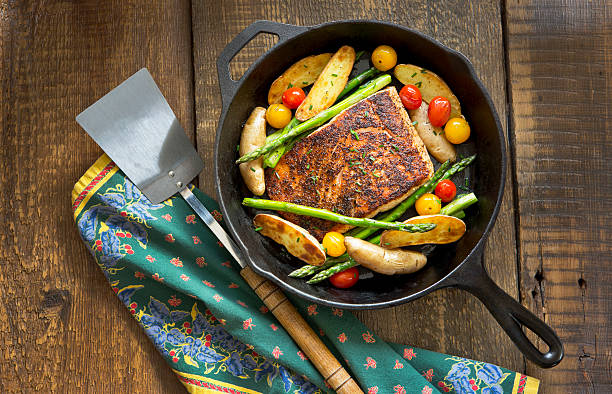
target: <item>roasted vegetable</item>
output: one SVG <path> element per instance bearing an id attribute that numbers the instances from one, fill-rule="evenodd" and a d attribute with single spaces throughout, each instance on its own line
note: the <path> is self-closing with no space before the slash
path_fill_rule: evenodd
<path id="1" fill-rule="evenodd" d="M 455 161 L 456 157 L 456 151 L 454 146 L 445 138 L 443 129 L 439 127 L 435 127 L 430 123 L 428 115 L 428 105 L 424 100 L 418 109 L 414 110 L 409 110 L 410 117 L 414 122 L 415 127 L 419 135 L 423 141 L 428 151 L 434 158 L 440 162 L 444 162 L 448 160 Z"/>
<path id="2" fill-rule="evenodd" d="M 415 203 L 415 209 L 419 215 L 431 215 L 438 214 L 441 209 L 441 202 L 440 198 L 435 195 L 431 193 L 424 193 Z"/>
<path id="3" fill-rule="evenodd" d="M 344 237 L 342 233 L 331 231 L 326 233 L 323 239 L 322 244 L 325 250 L 327 255 L 334 257 L 342 256 L 346 251 L 344 244 Z"/>
<path id="4" fill-rule="evenodd" d="M 454 144 L 460 144 L 464 142 L 469 138 L 470 134 L 470 127 L 468 123 L 465 119 L 461 118 L 451 118 L 446 124 L 444 128 L 445 135 L 448 141 Z"/>
<path id="5" fill-rule="evenodd" d="M 282 157 L 290 148 L 290 143 L 280 146 L 273 151 L 264 156 L 264 167 L 274 168 L 279 161 Z M 270 135 L 266 138 L 266 142 L 274 140 L 288 133 L 292 128 L 296 126 L 300 122 L 295 118 L 293 118 L 288 125 L 274 133 Z"/>
<path id="6" fill-rule="evenodd" d="M 317 79 L 307 96 L 297 109 L 294 116 L 301 121 L 306 121 L 326 109 L 333 105 L 337 98 L 344 88 L 347 82 L 352 69 L 355 58 L 355 52 L 353 48 L 349 46 L 343 46 L 333 55 Z"/>
<path id="7" fill-rule="evenodd" d="M 292 223 L 277 216 L 265 214 L 257 214 L 254 219 L 254 224 L 261 234 L 270 238 L 286 247 L 287 251 L 294 256 L 309 264 L 317 266 L 324 264 L 325 260 L 325 253 L 322 247 L 317 240 L 304 229 Z"/>
<path id="8" fill-rule="evenodd" d="M 262 199 L 248 198 L 243 198 L 243 205 L 258 209 L 274 210 L 279 211 L 314 217 L 338 223 L 347 224 L 352 226 L 365 227 L 373 227 L 385 229 L 392 229 L 411 232 L 424 232 L 432 230 L 435 226 L 424 223 L 416 225 L 408 225 L 398 222 L 384 222 L 366 218 L 358 218 L 341 215 L 324 209 L 320 209 L 296 204 L 287 202 Z"/>
<path id="9" fill-rule="evenodd" d="M 256 107 L 252 112 L 244 126 L 241 137 L 239 149 L 240 155 L 245 155 L 255 150 L 259 147 L 265 144 L 266 136 L 266 118 L 265 120 L 266 109 L 262 107 Z M 264 171 L 262 166 L 263 158 L 258 158 L 251 161 L 240 164 L 239 168 L 243 179 L 248 189 L 254 194 L 260 196 L 265 192 L 265 182 Z"/>
<path id="10" fill-rule="evenodd" d="M 315 284 L 320 282 L 338 273 L 354 267 L 358 265 L 358 263 L 347 255 L 346 259 L 344 261 L 334 264 L 334 265 L 319 272 L 309 280 L 306 282 L 309 284 Z"/>
<path id="11" fill-rule="evenodd" d="M 271 151 L 293 139 L 299 135 L 317 127 L 321 125 L 345 109 L 376 92 L 383 88 L 391 82 L 391 77 L 387 73 L 371 81 L 345 99 L 320 113 L 307 121 L 302 123 L 295 127 L 288 133 L 272 141 L 266 142 L 266 144 L 258 149 L 246 155 L 241 156 L 236 162 L 238 164 L 250 161 Z"/>
<path id="12" fill-rule="evenodd" d="M 437 228 L 427 233 L 404 235 L 404 232 L 392 231 L 384 231 L 381 236 L 380 244 L 383 248 L 392 249 L 400 247 L 427 244 L 445 244 L 455 242 L 461 238 L 466 230 L 466 226 L 464 222 L 456 217 L 444 215 L 429 215 L 425 216 L 419 216 L 408 219 L 405 223 L 410 223 L 414 224 L 430 221 L 437 224 Z"/>
<path id="13" fill-rule="evenodd" d="M 422 96 L 422 99 L 428 103 L 436 96 L 441 96 L 447 98 L 451 105 L 451 112 L 450 117 L 459 117 L 461 114 L 461 109 L 459 101 L 445 82 L 437 75 L 430 71 L 414 65 L 406 64 L 400 64 L 395 67 L 394 74 L 397 79 L 403 84 L 413 84 L 419 88 Z"/>
<path id="14" fill-rule="evenodd" d="M 359 278 L 359 271 L 357 267 L 351 267 L 351 268 L 344 270 L 340 272 L 336 273 L 329 278 L 331 284 L 335 287 L 344 289 L 349 288 L 353 286 L 358 282 Z"/>
<path id="15" fill-rule="evenodd" d="M 387 45 L 379 45 L 372 53 L 371 60 L 373 65 L 379 70 L 383 72 L 389 70 L 395 66 L 397 62 L 397 54 L 395 50 L 391 47 Z"/>
<path id="16" fill-rule="evenodd" d="M 271 104 L 266 111 L 266 119 L 269 125 L 277 129 L 281 129 L 287 126 L 290 122 L 292 118 L 292 114 L 290 109 L 283 104 Z"/>
<path id="17" fill-rule="evenodd" d="M 419 252 L 408 250 L 396 249 L 392 250 L 386 249 L 363 240 L 351 237 L 345 237 L 345 244 L 349 256 L 361 265 L 375 272 L 387 275 L 400 274 L 406 274 L 415 272 L 422 268 L 427 262 L 426 256 Z"/>
<path id="18" fill-rule="evenodd" d="M 359 85 L 381 72 L 374 67 L 372 67 L 349 81 L 344 88 L 340 94 L 338 95 L 337 100 L 339 100 Z"/>
<path id="19" fill-rule="evenodd" d="M 454 200 L 445 206 L 441 209 L 440 214 L 447 215 L 457 216 L 457 214 L 478 201 L 474 193 L 470 193 L 468 194 L 464 194 L 459 196 Z"/>
<path id="20" fill-rule="evenodd" d="M 283 94 L 288 88 L 297 87 L 303 88 L 308 86 L 315 82 L 328 62 L 332 55 L 331 53 L 324 53 L 324 54 L 309 56 L 300 60 L 287 69 L 282 75 L 273 82 L 268 93 L 268 104 L 276 104 L 281 103 Z"/>

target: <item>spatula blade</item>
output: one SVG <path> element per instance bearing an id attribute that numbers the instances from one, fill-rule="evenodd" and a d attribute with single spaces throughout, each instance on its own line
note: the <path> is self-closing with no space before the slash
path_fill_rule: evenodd
<path id="1" fill-rule="evenodd" d="M 170 197 L 181 190 L 202 171 L 204 164 L 149 72 L 143 68 L 78 115 L 75 119 L 137 187 L 154 203 L 158 203 Z"/>

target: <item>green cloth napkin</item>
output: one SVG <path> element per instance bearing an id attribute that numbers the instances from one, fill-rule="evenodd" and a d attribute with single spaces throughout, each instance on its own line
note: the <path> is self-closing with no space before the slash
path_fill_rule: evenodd
<path id="1" fill-rule="evenodd" d="M 118 169 L 107 156 L 103 156 L 84 175 L 73 190 L 73 212 L 80 234 L 114 291 L 140 324 L 190 393 L 317 393 L 329 391 L 320 375 L 239 274 L 239 267 L 215 237 L 181 198 L 173 197 L 160 204 L 152 204 Z M 413 393 L 426 394 L 447 392 L 495 394 L 500 393 L 536 393 L 539 382 L 535 379 L 487 363 L 384 342 L 347 311 L 309 303 L 301 299 L 288 295 L 298 310 L 367 393 Z M 223 219 L 216 203 L 197 189 L 192 190 L 222 225 Z"/>

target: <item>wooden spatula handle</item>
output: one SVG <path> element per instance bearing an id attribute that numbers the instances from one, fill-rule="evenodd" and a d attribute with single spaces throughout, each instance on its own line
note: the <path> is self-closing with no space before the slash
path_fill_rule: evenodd
<path id="1" fill-rule="evenodd" d="M 240 271 L 242 276 L 286 330 L 293 339 L 321 374 L 332 389 L 341 394 L 363 393 L 357 384 L 324 344 L 319 337 L 306 322 L 279 288 L 274 284 L 258 275 L 248 267 Z"/>

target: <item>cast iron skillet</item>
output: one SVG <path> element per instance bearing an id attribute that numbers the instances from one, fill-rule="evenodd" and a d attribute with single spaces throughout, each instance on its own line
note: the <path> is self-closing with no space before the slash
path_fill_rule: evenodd
<path id="1" fill-rule="evenodd" d="M 486 238 L 497 216 L 502 198 L 506 169 L 506 154 L 502 127 L 490 98 L 469 61 L 461 54 L 418 32 L 391 23 L 372 21 L 338 21 L 310 27 L 289 25 L 268 21 L 258 21 L 249 26 L 235 37 L 224 49 L 216 62 L 223 104 L 215 142 L 215 179 L 218 198 L 229 229 L 253 270 L 274 282 L 284 289 L 316 303 L 348 309 L 370 309 L 386 307 L 407 302 L 444 287 L 457 287 L 469 291 L 481 300 L 525 356 L 542 367 L 553 367 L 563 358 L 563 345 L 553 330 L 496 285 L 484 270 L 481 257 Z M 479 155 L 470 168 L 473 189 L 479 199 L 478 207 L 471 209 L 467 216 L 469 230 L 458 243 L 447 247 L 438 247 L 430 254 L 426 267 L 415 274 L 399 276 L 376 276 L 372 279 L 360 281 L 357 286 L 347 290 L 340 290 L 324 284 L 313 286 L 300 279 L 289 278 L 287 274 L 300 265 L 278 246 L 253 230 L 252 220 L 254 212 L 241 206 L 242 199 L 249 195 L 239 175 L 236 150 L 243 124 L 255 106 L 267 106 L 267 91 L 272 81 L 291 64 L 303 57 L 327 51 L 333 52 L 342 45 L 351 45 L 355 48 L 370 50 L 383 43 L 395 48 L 402 63 L 413 63 L 436 72 L 450 85 L 462 104 L 462 110 L 472 127 L 471 145 L 462 146 L 466 153 L 475 152 Z M 249 41 L 262 32 L 278 35 L 278 43 L 252 65 L 239 81 L 232 80 L 229 71 L 229 62 Z M 523 333 L 522 326 L 526 326 L 543 340 L 550 348 L 546 353 L 540 352 Z"/>

